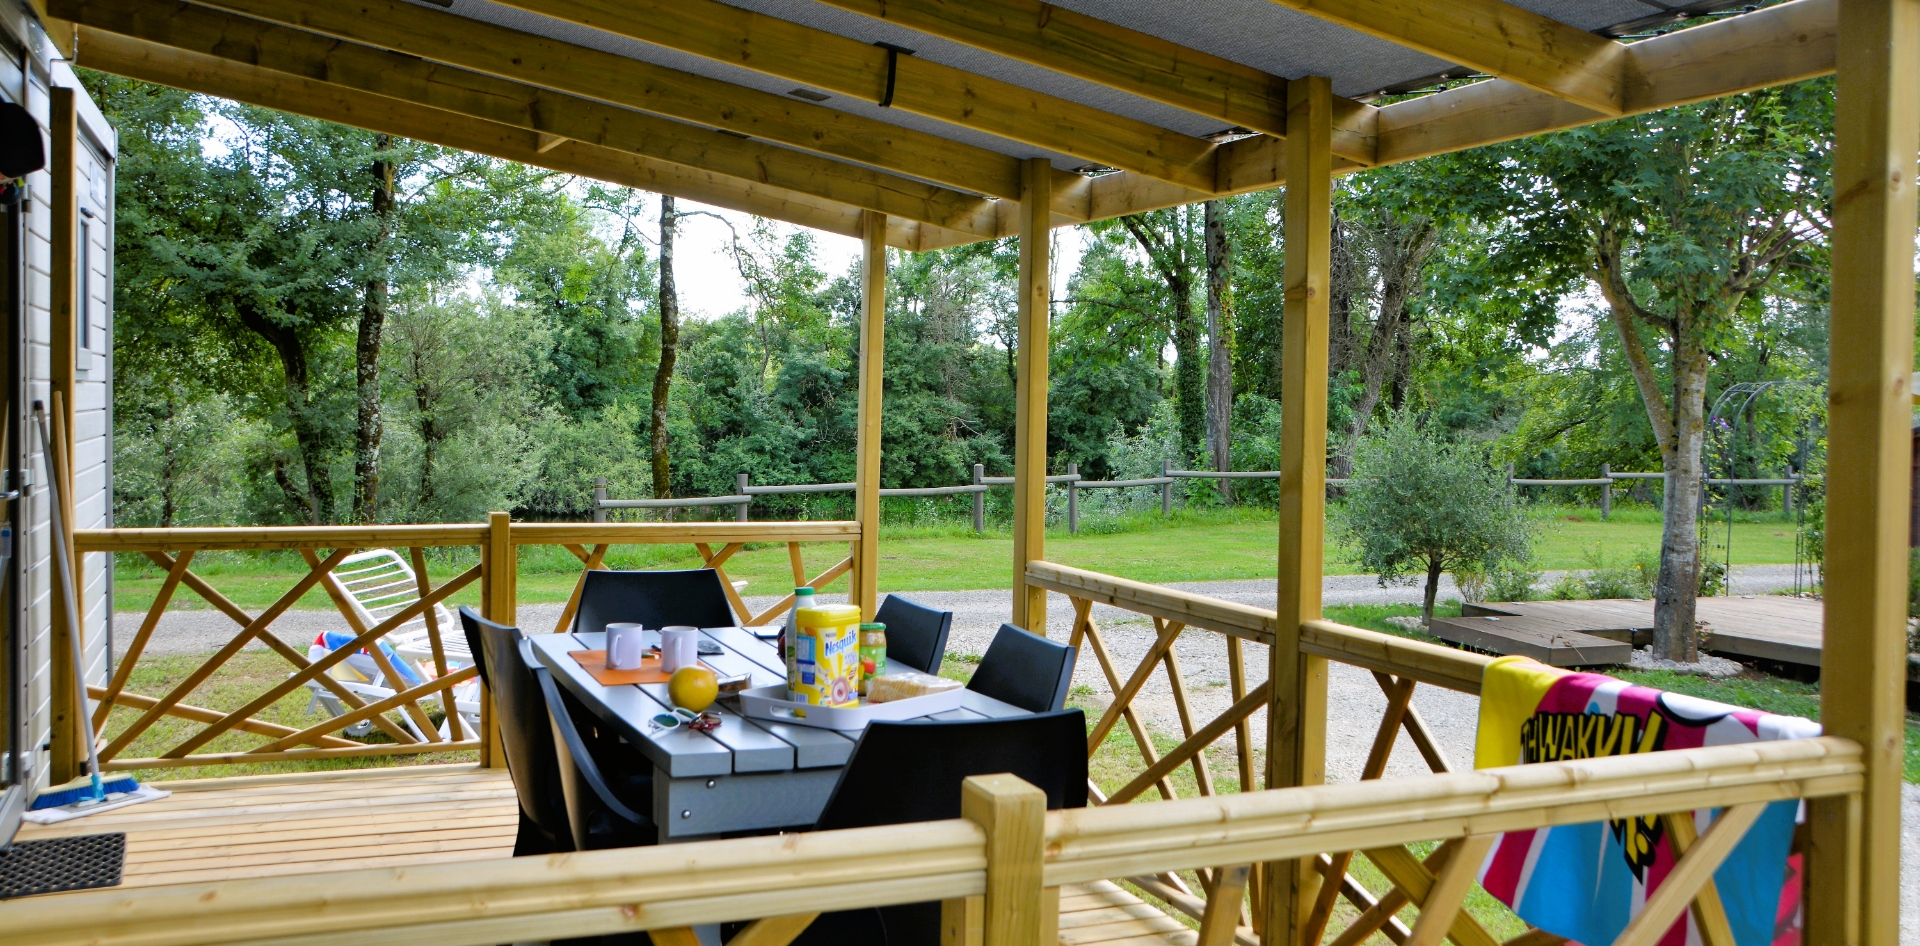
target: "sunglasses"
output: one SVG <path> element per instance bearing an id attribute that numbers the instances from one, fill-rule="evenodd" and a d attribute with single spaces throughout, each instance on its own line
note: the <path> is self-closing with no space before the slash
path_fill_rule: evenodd
<path id="1" fill-rule="evenodd" d="M 675 707 L 671 712 L 661 713 L 652 717 L 649 732 L 652 733 L 675 729 L 683 724 L 693 731 L 705 733 L 713 731 L 721 725 L 722 718 L 711 712 L 696 713 L 688 709 Z"/>

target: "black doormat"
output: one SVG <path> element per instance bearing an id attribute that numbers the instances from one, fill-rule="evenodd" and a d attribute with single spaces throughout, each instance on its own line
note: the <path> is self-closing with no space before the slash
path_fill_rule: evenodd
<path id="1" fill-rule="evenodd" d="M 125 833 L 104 833 L 34 841 L 18 842 L 0 851 L 0 899 L 37 894 L 114 886 L 121 883 L 125 856 Z"/>

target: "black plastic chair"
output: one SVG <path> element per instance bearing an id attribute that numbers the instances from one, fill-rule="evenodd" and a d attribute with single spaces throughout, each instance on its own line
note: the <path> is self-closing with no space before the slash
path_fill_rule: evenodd
<path id="1" fill-rule="evenodd" d="M 954 612 L 934 610 L 893 593 L 882 602 L 874 620 L 886 626 L 886 657 L 889 666 L 903 666 L 931 674 L 938 674 L 944 657 Z"/>
<path id="2" fill-rule="evenodd" d="M 1050 712 L 1063 708 L 1071 685 L 1076 653 L 1072 648 L 1003 622 L 966 687 L 971 690 L 1034 713 Z"/>
<path id="3" fill-rule="evenodd" d="M 593 719 L 554 683 L 546 669 L 538 666 L 520 630 L 488 621 L 463 606 L 459 616 L 470 641 L 478 640 L 478 654 L 499 719 L 503 747 L 519 803 L 520 823 L 513 855 L 524 856 L 653 844 L 656 837 L 651 819 L 651 768 L 638 753 L 588 721 Z"/>
<path id="4" fill-rule="evenodd" d="M 1010 718 L 950 721 L 874 722 L 865 730 L 815 828 L 827 830 L 961 818 L 962 781 L 969 776 L 1011 773 L 1047 792 L 1049 809 L 1085 807 L 1089 796 L 1085 717 L 1079 709 Z M 856 946 L 938 946 L 940 939 L 940 902 L 933 901 L 823 914 L 795 942 L 796 946 Z"/>
<path id="5" fill-rule="evenodd" d="M 660 571 L 630 571 L 588 570 L 585 575 L 579 604 L 572 630 L 577 633 L 603 632 L 608 623 L 636 623 L 652 630 L 670 626 L 725 627 L 737 624 L 718 573 L 712 569 Z"/>

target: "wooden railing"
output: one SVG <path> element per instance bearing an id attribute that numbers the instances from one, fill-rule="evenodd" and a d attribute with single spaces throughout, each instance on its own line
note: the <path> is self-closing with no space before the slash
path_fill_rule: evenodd
<path id="1" fill-rule="evenodd" d="M 0 919 L 10 938 L 47 946 L 182 946 L 204 944 L 432 943 L 459 946 L 648 930 L 658 944 L 692 944 L 691 925 L 752 920 L 732 946 L 785 946 L 821 912 L 940 899 L 953 941 L 998 946 L 1048 943 L 1056 926 L 1059 887 L 1101 879 L 1211 869 L 1226 888 L 1242 873 L 1230 866 L 1320 856 L 1345 850 L 1394 851 L 1424 840 L 1443 842 L 1417 869 L 1427 880 L 1411 899 L 1421 910 L 1404 941 L 1420 946 L 1462 936 L 1462 903 L 1483 852 L 1498 832 L 1720 808 L 1723 813 L 1685 854 L 1617 943 L 1653 943 L 1685 910 L 1766 802 L 1859 795 L 1864 768 L 1859 745 L 1833 737 L 1652 753 L 1333 786 L 1295 788 L 1141 805 L 1044 812 L 1044 793 L 1009 776 L 975 777 L 963 789 L 963 820 L 557 855 L 132 889 L 110 889 L 0 903 Z M 1221 946 L 1232 936 L 1218 919 L 1203 925 L 1199 946 Z"/>
<path id="2" fill-rule="evenodd" d="M 853 569 L 856 561 L 854 549 L 834 564 L 810 576 L 803 562 L 801 544 L 822 542 L 855 543 L 859 536 L 859 524 L 851 521 L 802 522 L 616 523 L 519 523 L 511 525 L 511 546 L 554 545 L 563 546 L 582 562 L 583 571 L 555 630 L 569 627 L 577 609 L 586 571 L 605 568 L 604 560 L 611 547 L 624 544 L 692 544 L 706 566 L 718 571 L 730 602 L 742 626 L 761 626 L 788 611 L 794 601 L 791 591 L 769 607 L 755 613 L 733 587 L 725 572 L 725 563 L 750 543 L 783 542 L 787 545 L 794 587 L 807 586 L 822 590 Z"/>
<path id="3" fill-rule="evenodd" d="M 801 543 L 850 543 L 858 538 L 858 525 L 850 522 L 641 524 L 514 524 L 498 513 L 491 523 L 394 526 L 80 530 L 74 535 L 79 552 L 140 553 L 166 573 L 157 595 L 105 686 L 88 687 L 97 704 L 90 721 L 104 770 L 111 770 L 475 751 L 488 761 L 487 721 L 468 726 L 445 694 L 477 676 L 474 666 L 450 667 L 447 652 L 464 650 L 458 628 L 448 627 L 433 607 L 478 581 L 483 587 L 483 614 L 513 622 L 519 546 L 564 546 L 581 561 L 582 571 L 554 631 L 572 623 L 586 570 L 601 568 L 614 545 L 691 543 L 706 564 L 720 570 L 731 605 L 743 625 L 764 624 L 789 608 L 791 596 L 756 614 L 725 579 L 724 564 L 749 543 L 785 543 L 797 585 L 827 586 L 853 568 L 851 555 L 809 577 L 802 562 Z M 184 588 L 235 622 L 234 635 L 164 692 L 138 693 L 129 686 L 165 613 Z M 190 566 L 199 552 L 298 551 L 308 567 L 271 605 L 255 614 L 243 609 Z M 354 551 L 375 548 L 403 549 L 417 578 L 417 600 L 371 625 L 353 606 L 335 568 Z M 395 629 L 423 618 L 433 664 L 414 687 L 393 686 L 394 694 L 371 700 L 334 676 L 334 669 L 363 649 L 387 681 L 404 681 L 408 676 L 381 647 L 370 645 Z M 260 688 L 239 707 L 222 711 L 188 701 L 250 644 L 262 645 L 287 663 L 288 675 Z M 353 641 L 314 658 L 270 632 L 275 622 L 316 587 L 328 592 Z M 275 703 L 310 686 L 322 689 L 346 711 L 302 728 L 265 718 Z M 475 547 L 479 561 L 436 583 L 429 573 L 428 548 Z M 378 728 L 390 742 L 370 743 L 344 737 L 342 730 L 366 723 Z M 166 733 L 166 742 L 150 755 L 129 754 L 142 737 Z M 435 725 L 423 700 L 442 704 L 447 731 Z M 255 746 L 235 749 L 230 733 L 262 737 Z M 180 735 L 157 726 L 162 720 L 192 724 Z M 129 720 L 123 728 L 109 726 L 116 718 Z"/>
<path id="4" fill-rule="evenodd" d="M 1177 798 L 1169 775 L 1190 764 L 1199 795 L 1215 796 L 1206 750 L 1233 731 L 1242 792 L 1255 787 L 1248 717 L 1272 701 L 1269 683 L 1248 687 L 1241 641 L 1271 646 L 1276 638 L 1276 612 L 1265 609 L 1040 561 L 1028 565 L 1029 584 L 1067 595 L 1075 609 L 1071 644 L 1095 658 L 1114 696 L 1090 732 L 1088 752 L 1095 756 L 1121 720 L 1128 724 L 1144 767 L 1129 783 L 1099 800 L 1106 806 L 1126 804 L 1153 790 L 1165 800 Z M 1487 848 L 1480 840 L 1457 840 L 1422 858 L 1404 846 L 1367 839 L 1338 849 L 1315 848 L 1315 862 L 1323 879 L 1300 934 L 1300 942 L 1319 944 L 1334 921 L 1337 901 L 1344 898 L 1359 915 L 1331 940 L 1337 946 L 1352 946 L 1383 930 L 1397 944 L 1414 935 L 1394 916 L 1410 903 L 1429 913 L 1438 898 L 1456 904 L 1466 894 Z M 1489 657 L 1316 619 L 1301 627 L 1300 652 L 1369 670 L 1386 697 L 1386 707 L 1360 776 L 1364 783 L 1381 779 L 1399 732 L 1405 731 L 1434 775 L 1447 776 L 1455 770 L 1412 701 L 1416 686 L 1425 684 L 1477 695 Z M 1264 914 L 1256 857 L 1230 872 L 1201 870 L 1202 898 L 1174 872 L 1126 875 L 1126 879 L 1196 919 L 1241 912 L 1250 898 L 1251 917 L 1232 937 L 1247 946 L 1258 943 Z M 1210 722 L 1196 728 L 1174 644 L 1187 627 L 1215 632 L 1224 637 L 1234 704 Z M 1096 602 L 1151 617 L 1157 635 L 1138 664 L 1123 679 L 1091 611 Z M 1185 740 L 1161 755 L 1136 714 L 1133 703 L 1156 670 L 1165 674 Z M 1680 902 L 1693 901 L 1709 946 L 1731 946 L 1732 938 L 1709 877 Z M 1457 911 L 1444 932 L 1457 946 L 1495 946 L 1499 941 L 1473 916 Z M 1422 799 L 1420 808 L 1401 817 L 1424 821 L 1432 814 L 1424 801 L 1437 783 L 1425 778 L 1394 780 L 1408 799 Z M 1390 886 L 1376 893 L 1348 872 L 1356 853 L 1368 859 Z M 1692 838 L 1690 817 L 1670 817 L 1666 828 L 1675 838 Z M 1740 798 L 1707 794 L 1694 807 L 1739 806 Z M 1507 942 L 1514 945 L 1559 942 L 1535 930 Z M 1162 805 L 1129 808 L 1135 817 L 1156 818 Z"/>

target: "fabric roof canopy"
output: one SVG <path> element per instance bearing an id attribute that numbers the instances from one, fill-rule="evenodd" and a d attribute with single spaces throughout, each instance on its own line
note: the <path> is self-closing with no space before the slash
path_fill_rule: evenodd
<path id="1" fill-rule="evenodd" d="M 83 66 L 603 179 L 852 235 L 864 209 L 888 214 L 890 245 L 923 250 L 1012 234 L 1020 159 L 1046 157 L 1054 167 L 1054 226 L 1281 185 L 1287 79 L 1323 74 L 1340 96 L 1333 149 L 1342 171 L 1390 163 L 1819 75 L 1835 68 L 1836 0 L 1798 0 L 1627 43 L 1613 38 L 1732 4 L 1613 0 L 1209 0 L 1076 0 L 1052 5 L 1034 0 L 360 0 L 31 0 Z M 1366 102 L 1378 92 L 1468 73 L 1496 77 L 1379 107 Z"/>

